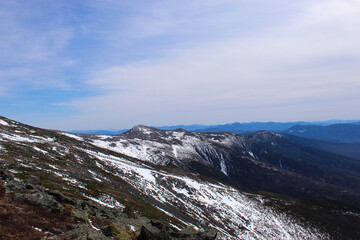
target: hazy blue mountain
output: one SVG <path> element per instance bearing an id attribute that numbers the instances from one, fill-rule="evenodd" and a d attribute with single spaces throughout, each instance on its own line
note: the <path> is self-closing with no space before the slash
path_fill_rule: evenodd
<path id="1" fill-rule="evenodd" d="M 327 126 L 309 125 L 300 126 L 302 125 L 297 125 L 290 128 L 283 132 L 285 133 L 305 138 L 309 138 L 327 141 L 330 142 L 356 143 L 360 143 L 360 125 L 354 124 L 335 124 Z"/>
<path id="2" fill-rule="evenodd" d="M 314 148 L 319 149 L 330 152 L 349 157 L 351 158 L 360 159 L 360 143 L 347 143 L 329 142 L 321 140 L 305 138 L 303 138 L 293 135 L 286 134 L 282 134 L 283 137 L 293 142 L 297 143 Z"/>
<path id="3" fill-rule="evenodd" d="M 300 164 L 304 167 L 306 163 L 305 162 L 309 163 L 309 162 L 323 166 L 331 168 L 335 168 L 344 170 L 353 171 L 360 173 L 360 163 L 358 160 L 329 152 L 317 149 L 311 146 L 305 145 L 302 143 L 308 139 L 303 139 L 304 141 L 298 141 L 296 142 L 292 139 L 295 138 L 301 139 L 297 137 L 284 134 L 265 131 L 259 131 L 249 135 L 247 138 L 259 144 L 264 148 L 270 149 L 285 156 L 290 157 L 299 161 L 304 161 Z M 306 169 L 304 174 L 308 174 L 312 170 Z M 327 169 L 327 173 L 330 173 L 331 170 Z M 284 167 L 284 163 L 280 164 Z"/>
<path id="4" fill-rule="evenodd" d="M 183 125 L 165 126 L 155 127 L 155 128 L 163 130 L 170 130 L 183 129 L 189 131 L 197 131 L 199 130 L 208 128 L 213 126 L 215 125 L 205 125 L 193 124 L 191 125 Z"/>
<path id="5" fill-rule="evenodd" d="M 237 123 L 232 123 L 223 125 L 211 126 L 212 127 L 196 130 L 199 132 L 232 132 L 236 133 L 251 132 L 261 130 L 278 131 L 282 131 L 287 129 L 298 124 L 306 124 L 306 122 L 283 123 L 275 122 L 259 122 L 241 123 L 235 122 Z"/>
<path id="6" fill-rule="evenodd" d="M 288 122 L 253 122 L 241 123 L 237 122 L 220 125 L 199 125 L 201 124 L 183 125 L 166 126 L 154 127 L 162 130 L 168 130 L 183 129 L 187 131 L 200 132 L 228 132 L 239 133 L 243 134 L 247 132 L 253 132 L 261 130 L 274 131 L 284 131 L 294 126 L 299 125 L 318 125 L 325 126 L 338 123 L 349 123 L 360 124 L 360 121 L 354 120 L 329 120 L 327 121 L 322 121 L 310 122 L 306 121 Z M 93 134 L 112 135 L 116 135 L 120 134 L 129 130 L 130 129 L 108 129 L 106 130 L 76 130 L 70 131 L 71 133 L 82 134 Z"/>
<path id="7" fill-rule="evenodd" d="M 222 132 L 222 131 L 238 133 L 253 132 L 261 130 L 272 131 L 278 132 L 287 130 L 287 129 L 297 125 L 318 125 L 325 126 L 337 123 L 351 123 L 355 121 L 351 120 L 330 120 L 328 121 L 323 121 L 309 122 L 305 121 L 291 122 L 257 122 L 241 123 L 237 123 L 239 122 L 229 124 L 213 126 L 197 130 L 199 132 Z"/>
<path id="8" fill-rule="evenodd" d="M 122 130 L 76 130 L 70 131 L 70 133 L 81 134 L 88 134 L 105 135 L 117 135 L 125 132 L 129 130 L 130 129 L 124 129 Z"/>

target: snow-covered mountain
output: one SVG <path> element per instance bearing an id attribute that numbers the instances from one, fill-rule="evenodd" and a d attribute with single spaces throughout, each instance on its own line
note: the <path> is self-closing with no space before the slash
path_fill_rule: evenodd
<path id="1" fill-rule="evenodd" d="M 229 161 L 228 150 L 237 150 L 250 157 L 255 157 L 247 143 L 246 139 L 239 135 L 232 133 L 203 133 L 189 132 L 182 129 L 178 129 L 171 131 L 161 130 L 145 126 L 139 125 L 124 133 L 116 136 L 96 135 L 90 135 L 91 139 L 87 138 L 93 144 L 100 147 L 105 148 L 156 164 L 161 165 L 187 166 L 190 162 L 195 161 L 213 166 L 221 170 L 224 174 L 228 175 Z"/>
<path id="2" fill-rule="evenodd" d="M 156 131 L 147 127 L 139 126 L 124 134 L 110 139 L 104 136 L 93 136 L 89 138 L 67 133 L 41 129 L 22 124 L 5 118 L 0 118 L 0 184 L 4 190 L 0 195 L 0 216 L 10 203 L 16 206 L 35 205 L 53 213 L 61 214 L 62 218 L 70 216 L 65 229 L 53 226 L 57 224 L 36 226 L 36 222 L 29 226 L 31 230 L 44 237 L 58 236 L 63 239 L 70 234 L 83 234 L 86 228 L 98 237 L 90 238 L 90 233 L 86 232 L 87 239 L 101 239 L 121 237 L 127 239 L 214 239 L 211 228 L 217 232 L 216 239 L 326 239 L 331 238 L 326 231 L 307 219 L 276 207 L 284 201 L 271 197 L 243 192 L 237 188 L 192 171 L 177 167 L 195 159 L 205 164 L 217 165 L 224 174 L 230 174 L 228 159 L 225 149 L 241 151 L 249 162 L 255 161 L 257 157 L 243 137 L 233 134 L 199 134 L 182 131 Z M 286 201 L 286 206 L 297 206 L 298 202 L 290 199 Z M 134 208 L 137 217 L 130 217 L 128 208 Z M 0 221 L 0 226 L 5 229 L 10 223 Z M 348 210 L 348 213 L 358 217 L 356 210 Z M 159 166 L 159 164 L 170 163 L 172 166 Z M 44 214 L 43 219 L 50 218 L 49 214 Z M 157 224 L 154 219 L 160 220 L 162 225 Z M 272 168 L 276 172 L 282 169 Z M 210 158 L 211 154 L 217 158 Z M 81 222 L 74 221 L 81 218 Z"/>
<path id="3" fill-rule="evenodd" d="M 170 131 L 157 129 L 140 125 L 120 135 L 113 136 L 99 135 L 84 135 L 86 141 L 100 147 L 159 165 L 168 166 L 177 166 L 199 172 L 213 178 L 233 184 L 243 189 L 254 191 L 264 190 L 299 197 L 327 198 L 347 201 L 352 204 L 356 204 L 360 198 L 360 165 L 357 161 L 333 154 L 310 148 L 304 148 L 283 138 L 281 134 L 264 131 L 257 132 L 246 138 L 234 133 L 204 133 L 190 132 L 180 129 Z M 303 188 L 292 187 L 296 184 Z M 292 153 L 285 149 L 293 149 Z M 277 147 L 285 145 L 281 148 Z"/>

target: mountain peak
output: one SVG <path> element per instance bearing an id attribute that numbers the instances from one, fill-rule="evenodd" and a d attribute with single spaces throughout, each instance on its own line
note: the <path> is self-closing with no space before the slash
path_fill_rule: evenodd
<path id="1" fill-rule="evenodd" d="M 188 131 L 182 128 L 178 128 L 176 129 L 171 131 L 176 132 L 188 132 Z"/>
<path id="2" fill-rule="evenodd" d="M 282 134 L 269 131 L 264 130 L 260 130 L 260 131 L 255 132 L 249 135 L 248 138 L 254 141 L 257 141 L 262 140 L 260 141 L 267 140 L 275 140 L 281 138 L 282 138 Z"/>
<path id="3" fill-rule="evenodd" d="M 122 135 L 136 137 L 140 137 L 140 138 L 144 137 L 149 136 L 161 130 L 151 127 L 143 125 L 136 125 L 131 129 L 122 134 Z"/>
<path id="4" fill-rule="evenodd" d="M 148 126 L 142 125 L 141 124 L 139 125 L 134 126 L 131 130 L 134 131 L 147 131 L 155 129 L 153 128 Z"/>

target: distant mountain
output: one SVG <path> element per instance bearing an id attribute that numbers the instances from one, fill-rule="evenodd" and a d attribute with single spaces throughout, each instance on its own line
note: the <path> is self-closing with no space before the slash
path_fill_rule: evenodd
<path id="1" fill-rule="evenodd" d="M 354 143 L 360 143 L 360 125 L 354 124 L 335 124 L 327 126 L 308 125 L 300 126 L 302 125 L 297 125 L 288 129 L 283 133 L 285 133 L 301 137 L 306 138 L 316 139 L 331 142 Z"/>
<path id="2" fill-rule="evenodd" d="M 345 157 L 340 155 L 325 151 L 319 150 L 309 146 L 303 145 L 301 141 L 294 142 L 292 136 L 287 135 L 278 133 L 274 133 L 266 131 L 259 131 L 249 135 L 247 138 L 265 147 L 283 155 L 295 159 L 300 160 L 304 160 L 307 162 L 304 164 L 311 163 L 316 164 L 327 167 L 351 171 L 355 171 L 360 173 L 360 162 L 356 159 Z M 328 174 L 333 170 L 328 169 Z M 301 139 L 298 136 L 297 139 Z"/>
<path id="3" fill-rule="evenodd" d="M 305 138 L 298 137 L 294 135 L 284 134 L 282 134 L 282 136 L 290 141 L 304 145 L 310 147 L 319 149 L 352 158 L 359 159 L 360 161 L 360 143 L 346 143 L 328 142 L 320 140 Z"/>
<path id="4" fill-rule="evenodd" d="M 189 131 L 197 131 L 199 130 L 208 128 L 212 126 L 213 125 L 204 125 L 195 124 L 191 125 L 181 125 L 169 126 L 165 126 L 155 127 L 155 128 L 163 130 L 170 130 L 183 129 Z"/>
<path id="5" fill-rule="evenodd" d="M 70 133 L 79 134 L 88 134 L 105 135 L 117 135 L 125 132 L 129 130 L 130 129 L 124 129 L 122 130 L 77 130 L 69 131 Z"/>
<path id="6" fill-rule="evenodd" d="M 143 126 L 137 126 L 129 131 L 117 136 L 84 136 L 85 140 L 97 146 L 105 148 L 159 165 L 170 166 L 176 166 L 192 170 L 224 182 L 224 181 L 250 191 L 257 191 L 264 190 L 296 197 L 326 198 L 340 200 L 355 204 L 360 203 L 360 162 L 356 160 L 293 143 L 270 132 L 259 132 L 246 138 L 233 133 L 207 133 L 191 132 L 180 129 L 169 131 Z M 268 138 L 273 140 L 269 141 L 258 140 Z M 273 146 L 284 146 L 278 149 Z"/>
<path id="7" fill-rule="evenodd" d="M 188 131 L 199 132 L 225 132 L 242 133 L 253 132 L 261 130 L 274 131 L 283 131 L 287 129 L 296 125 L 323 125 L 325 126 L 337 123 L 352 123 L 357 121 L 351 120 L 327 120 L 329 121 L 324 121 L 308 122 L 304 121 L 292 122 L 256 122 L 240 123 L 238 122 L 220 125 L 198 125 L 200 124 L 186 125 L 165 126 L 155 127 L 155 128 L 163 130 L 175 130 L 180 128 Z M 129 130 L 130 129 L 112 129 L 110 130 L 77 130 L 69 131 L 70 133 L 81 134 L 95 134 L 112 135 L 116 135 L 120 134 Z M 360 124 L 358 121 L 357 124 Z"/>
<path id="8" fill-rule="evenodd" d="M 304 121 L 292 122 L 257 122 L 241 123 L 237 123 L 239 122 L 229 124 L 212 126 L 196 130 L 198 132 L 221 132 L 225 131 L 227 132 L 242 133 L 260 131 L 258 130 L 274 131 L 276 132 L 283 131 L 296 125 L 324 125 L 322 126 L 330 125 L 336 123 L 342 123 L 355 122 L 350 120 L 331 120 L 327 121 L 323 121 L 309 122 Z"/>
<path id="9" fill-rule="evenodd" d="M 291 127 L 297 124 L 301 124 L 301 123 L 305 124 L 305 122 L 289 123 L 265 122 L 267 123 L 258 122 L 244 123 L 240 123 L 236 122 L 238 123 L 233 123 L 229 124 L 213 126 L 212 127 L 195 130 L 198 132 L 230 132 L 237 133 L 252 132 L 260 130 L 278 131 L 282 131 Z"/>

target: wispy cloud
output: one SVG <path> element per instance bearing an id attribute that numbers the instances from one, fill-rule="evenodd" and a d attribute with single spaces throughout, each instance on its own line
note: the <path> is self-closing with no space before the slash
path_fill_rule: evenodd
<path id="1" fill-rule="evenodd" d="M 14 63 L 25 63 L 29 61 L 38 61 L 47 60 L 51 57 L 55 56 L 61 52 L 69 43 L 73 35 L 71 26 L 67 26 L 59 21 L 60 16 L 56 16 L 56 11 L 62 6 L 55 6 L 57 3 L 42 6 L 40 1 L 34 1 L 32 5 L 30 2 L 10 1 L 1 1 L 0 20 L 0 27 L 2 31 L 0 36 L 1 48 L 0 62 L 6 61 Z"/>
<path id="2" fill-rule="evenodd" d="M 360 118 L 360 112 L 355 110 L 360 100 L 360 68 L 360 2 L 356 0 L 254 1 L 217 0 L 183 1 L 120 1 L 105 0 L 73 2 L 58 1 L 2 2 L 0 13 L 0 47 L 3 53 L 0 57 L 0 94 L 21 87 L 68 90 L 82 89 L 82 94 L 60 97 L 49 101 L 54 109 L 69 109 L 73 117 L 67 116 L 44 126 L 54 128 L 125 128 L 140 123 L 152 125 L 187 123 L 219 123 L 235 121 L 268 120 L 317 120 L 331 118 Z"/>
<path id="3" fill-rule="evenodd" d="M 61 76 L 54 78 L 55 74 L 59 76 L 57 66 L 63 66 L 67 60 L 61 57 L 63 50 L 69 45 L 73 35 L 73 31 L 72 27 L 61 21 L 62 17 L 57 11 L 63 6 L 54 1 L 52 4 L 45 4 L 41 1 L 35 1 L 31 2 L 25 1 L 2 1 L 0 4 L 0 27 L 1 31 L 0 38 L 0 83 L 7 95 L 16 93 L 19 90 L 38 88 L 58 87 L 67 85 L 66 80 Z"/>
<path id="4" fill-rule="evenodd" d="M 246 34 L 243 33 L 246 23 L 240 23 L 239 19 L 243 19 L 230 14 L 228 21 L 239 22 L 239 32 L 234 29 L 235 35 L 228 34 L 232 29 L 217 29 L 219 35 L 225 34 L 226 38 L 216 37 L 207 41 L 203 39 L 192 46 L 182 48 L 180 52 L 172 52 L 159 58 L 112 66 L 94 73 L 87 83 L 107 93 L 102 95 L 78 100 L 67 103 L 83 112 L 76 118 L 79 123 L 87 119 L 93 119 L 89 126 L 96 126 L 100 118 L 110 126 L 123 125 L 127 127 L 140 122 L 147 124 L 186 123 L 212 123 L 228 121 L 270 120 L 275 118 L 282 120 L 338 118 L 356 106 L 360 99 L 360 69 L 356 67 L 360 59 L 360 31 L 358 27 L 360 22 L 360 1 L 312 1 L 301 5 L 294 16 L 272 24 L 268 23 Z M 206 24 L 206 17 L 221 18 L 217 15 L 216 6 L 202 16 L 200 11 L 195 14 L 188 14 L 187 8 L 179 9 L 186 17 L 178 21 L 172 10 L 161 9 L 162 14 L 149 14 L 138 19 L 141 30 L 145 28 L 143 37 L 155 35 L 177 36 L 176 30 L 180 31 L 183 23 L 195 21 L 194 25 L 199 24 L 198 17 Z M 150 16 L 155 17 L 148 23 L 157 29 L 147 29 L 147 21 L 143 20 Z M 154 21 L 169 23 L 164 26 L 157 26 Z M 245 5 L 236 3 L 234 9 L 239 9 Z M 258 16 L 246 17 L 253 21 Z M 277 115 L 266 115 L 270 111 Z M 360 117 L 359 113 L 354 113 L 354 117 Z M 311 115 L 306 109 L 312 109 Z M 197 32 L 195 27 L 191 32 Z"/>

